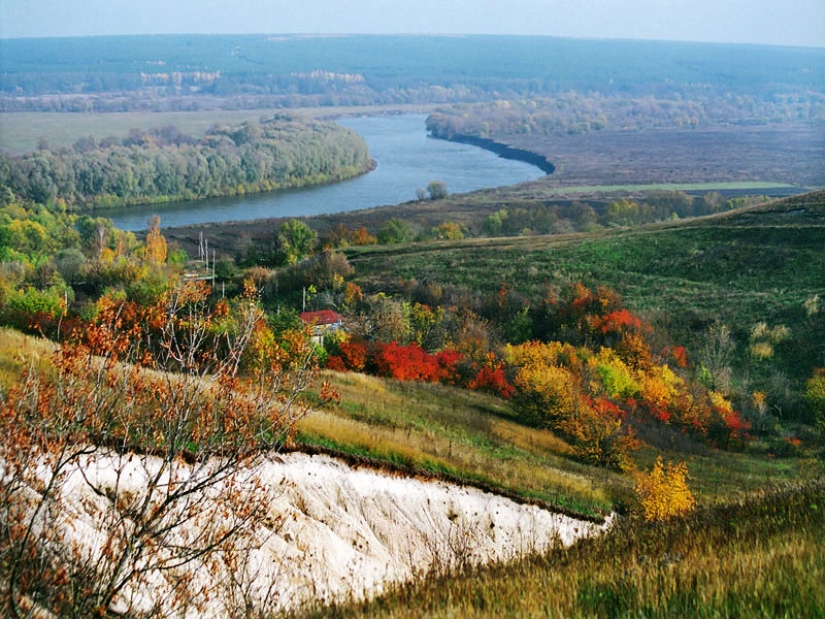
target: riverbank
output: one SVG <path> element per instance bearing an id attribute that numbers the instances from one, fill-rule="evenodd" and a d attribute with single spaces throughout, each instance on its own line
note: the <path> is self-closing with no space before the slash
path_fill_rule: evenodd
<path id="1" fill-rule="evenodd" d="M 207 194 L 184 194 L 169 196 L 142 197 L 131 199 L 122 199 L 115 196 L 99 196 L 87 211 L 90 215 L 107 217 L 116 209 L 128 209 L 132 207 L 148 207 L 190 203 L 223 198 L 242 198 L 246 196 L 262 196 L 295 190 L 318 188 L 333 185 L 360 177 L 375 170 L 378 162 L 370 158 L 370 162 L 360 167 L 348 167 L 340 169 L 334 174 L 319 174 L 309 178 L 297 178 L 281 183 L 251 183 L 224 187 L 219 191 Z"/>
<path id="2" fill-rule="evenodd" d="M 555 173 L 555 165 L 542 155 L 531 151 L 512 147 L 506 144 L 490 139 L 475 136 L 460 134 L 440 135 L 431 129 L 427 131 L 432 138 L 479 147 L 494 153 L 502 158 L 524 162 L 536 166 L 548 175 Z"/>
<path id="3" fill-rule="evenodd" d="M 509 186 L 542 178 L 545 173 L 537 167 L 520 161 L 501 159 L 487 149 L 428 138 L 425 128 L 426 114 L 416 115 L 392 115 L 343 119 L 337 123 L 359 135 L 366 141 L 370 156 L 378 163 L 374 171 L 344 182 L 321 187 L 218 199 L 107 212 L 119 228 L 133 231 L 145 229 L 147 220 L 154 214 L 161 216 L 163 228 L 203 224 L 211 222 L 303 217 L 355 211 L 374 207 L 400 204 L 415 199 L 418 189 L 422 189 L 434 180 L 445 182 L 451 194 L 461 194 L 490 187 Z"/>

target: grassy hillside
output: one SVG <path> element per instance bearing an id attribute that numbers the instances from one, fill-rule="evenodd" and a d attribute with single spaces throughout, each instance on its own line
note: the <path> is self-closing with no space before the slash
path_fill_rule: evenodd
<path id="1" fill-rule="evenodd" d="M 628 229 L 615 229 L 586 234 L 499 238 L 415 244 L 401 248 L 353 248 L 347 252 L 364 287 L 377 289 L 400 279 L 439 282 L 492 294 L 503 282 L 532 299 L 542 299 L 547 291 L 579 279 L 587 285 L 605 285 L 619 292 L 630 309 L 640 312 L 694 352 L 702 351 L 709 328 L 719 322 L 730 328 L 736 346 L 734 361 L 742 379 L 764 379 L 779 371 L 798 385 L 816 367 L 825 365 L 825 308 L 818 308 L 816 299 L 825 293 L 825 192 L 816 192 L 715 216 Z M 789 327 L 791 336 L 775 346 L 773 358 L 755 359 L 748 352 L 752 330 L 758 322 Z"/>
<path id="2" fill-rule="evenodd" d="M 634 508 L 633 478 L 580 463 L 570 458 L 572 447 L 548 430 L 531 428 L 517 423 L 512 404 L 489 395 L 438 385 L 395 381 L 360 375 L 327 372 L 324 377 L 332 381 L 343 397 L 340 405 L 312 415 L 299 423 L 299 444 L 309 448 L 317 446 L 370 459 L 407 473 L 449 477 L 526 499 L 534 499 L 583 514 L 597 515 L 611 509 Z M 702 503 L 717 504 L 733 496 L 746 494 L 770 484 L 784 483 L 816 477 L 823 469 L 817 461 L 798 457 L 768 458 L 757 449 L 742 454 L 713 449 L 685 440 L 678 447 L 690 449 L 690 455 L 676 450 L 664 450 L 669 459 L 688 459 L 692 488 Z M 648 470 L 660 451 L 647 447 L 634 454 L 639 467 Z"/>
<path id="3" fill-rule="evenodd" d="M 453 577 L 434 576 L 423 582 L 401 587 L 374 602 L 304 613 L 303 617 L 439 617 L 571 617 L 602 618 L 625 617 L 819 617 L 825 613 L 825 590 L 820 586 L 825 573 L 825 556 L 822 533 L 825 492 L 822 484 L 770 492 L 762 496 L 716 508 L 701 509 L 685 519 L 651 525 L 633 521 L 623 522 L 603 537 L 585 541 L 568 550 L 560 550 L 523 562 L 466 572 Z"/>
<path id="4" fill-rule="evenodd" d="M 474 294 L 494 293 L 504 283 L 535 301 L 573 281 L 612 287 L 623 295 L 626 305 L 662 328 L 674 342 L 687 344 L 696 375 L 721 345 L 715 338 L 722 323 L 731 330 L 733 346 L 723 361 L 734 367 L 731 388 L 743 402 L 757 389 L 773 389 L 769 398 L 781 432 L 790 414 L 802 419 L 798 393 L 814 367 L 825 366 L 825 251 L 825 191 L 700 219 L 584 234 L 483 239 L 347 249 L 357 280 L 366 290 L 394 292 L 413 279 L 464 288 Z M 649 470 L 659 453 L 671 461 L 685 461 L 699 508 L 688 516 L 651 526 L 631 516 L 601 539 L 517 564 L 437 578 L 396 590 L 373 604 L 320 610 L 316 616 L 480 616 L 667 617 L 678 616 L 820 616 L 825 610 L 821 581 L 825 575 L 823 465 L 821 445 L 809 440 L 800 451 L 776 452 L 783 435 L 758 439 L 734 454 L 694 442 L 674 431 L 671 440 L 644 447 L 634 455 L 638 469 Z M 299 423 L 296 449 L 333 452 L 357 464 L 383 468 L 399 474 L 450 479 L 596 518 L 610 510 L 632 512 L 636 507 L 633 476 L 588 466 L 571 458 L 571 445 L 551 432 L 519 425 L 511 403 L 491 396 L 440 385 L 404 382 L 327 371 L 325 375 L 341 393 L 341 402 Z M 50 347 L 41 340 L 0 329 L 0 395 L 32 362 L 47 363 Z M 770 344 L 770 355 L 753 347 L 782 325 L 787 335 Z"/>
<path id="5" fill-rule="evenodd" d="M 745 454 L 732 455 L 707 449 L 690 457 L 691 483 L 699 498 L 700 508 L 687 517 L 653 525 L 634 518 L 623 520 L 605 536 L 523 561 L 450 575 L 434 574 L 419 582 L 397 588 L 375 602 L 305 611 L 301 616 L 334 617 L 528 617 L 819 616 L 825 608 L 821 584 L 825 571 L 822 531 L 825 495 L 815 462 L 798 459 L 767 459 Z M 592 514 L 629 495 L 632 479 L 574 463 L 565 458 L 566 445 L 547 431 L 530 430 L 509 421 L 509 407 L 499 399 L 449 388 L 329 373 L 344 397 L 340 406 L 306 418 L 300 426 L 299 449 L 319 445 L 343 451 L 354 462 L 425 476 L 445 474 L 518 495 L 559 501 Z M 0 381 L 5 388 L 26 365 L 26 358 L 47 360 L 51 346 L 38 339 L 0 329 Z M 639 459 L 649 461 L 654 454 L 645 452 Z M 758 491 L 768 481 L 773 489 Z"/>
<path id="6" fill-rule="evenodd" d="M 664 451 L 667 458 L 686 459 L 700 508 L 684 518 L 651 524 L 630 517 L 603 537 L 519 563 L 429 577 L 426 581 L 397 588 L 376 601 L 306 612 L 303 616 L 346 617 L 616 617 L 623 616 L 668 617 L 821 616 L 825 611 L 825 598 L 820 584 L 824 575 L 822 458 L 778 458 L 764 452 L 757 441 L 746 453 L 736 454 L 709 449 Z M 619 289 L 628 303 L 701 351 L 718 320 L 730 326 L 737 346 L 732 358 L 737 367 L 735 387 L 742 392 L 784 377 L 797 385 L 825 360 L 825 322 L 816 301 L 825 290 L 825 193 L 816 193 L 704 219 L 580 235 L 419 244 L 393 254 L 380 248 L 353 250 L 350 255 L 363 283 L 379 287 L 390 281 L 415 278 L 493 292 L 503 280 L 534 297 L 570 279 L 603 284 Z M 760 358 L 750 351 L 754 325 L 761 321 L 790 328 L 791 337 L 775 346 L 774 357 Z M 616 502 L 629 497 L 631 478 L 578 469 Z M 404 404 L 393 408 L 393 419 L 405 426 L 411 422 L 410 412 L 429 399 L 417 387 L 404 387 Z M 648 448 L 636 455 L 640 467 L 648 469 L 656 453 Z M 549 465 L 570 470 L 563 460 L 534 462 L 537 472 Z M 493 423 L 507 413 L 506 404 L 491 410 Z M 462 419 L 463 426 L 482 424 L 478 415 Z M 384 399 L 364 397 L 362 410 Z M 493 471 L 495 458 L 488 452 L 486 470 Z M 402 385 L 381 383 L 392 394 Z"/>

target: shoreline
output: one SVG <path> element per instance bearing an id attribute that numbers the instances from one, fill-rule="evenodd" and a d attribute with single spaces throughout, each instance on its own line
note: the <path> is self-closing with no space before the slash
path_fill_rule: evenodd
<path id="1" fill-rule="evenodd" d="M 533 165 L 537 167 L 548 175 L 555 173 L 555 165 L 545 157 L 537 153 L 522 149 L 512 147 L 508 145 L 491 139 L 463 134 L 453 134 L 449 136 L 441 135 L 430 130 L 427 136 L 437 139 L 470 145 L 485 149 L 496 154 L 501 158 L 519 161 Z"/>

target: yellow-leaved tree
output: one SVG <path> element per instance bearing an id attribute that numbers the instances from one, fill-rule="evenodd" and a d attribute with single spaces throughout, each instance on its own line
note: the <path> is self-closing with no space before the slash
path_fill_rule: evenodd
<path id="1" fill-rule="evenodd" d="M 647 473 L 641 473 L 637 479 L 636 492 L 639 498 L 644 516 L 647 521 L 658 521 L 689 512 L 695 505 L 695 500 L 687 484 L 687 467 L 684 462 L 673 464 L 669 463 L 665 464 L 659 455 L 651 471 Z"/>
<path id="2" fill-rule="evenodd" d="M 149 226 L 144 246 L 145 258 L 148 263 L 157 265 L 165 263 L 167 258 L 167 244 L 165 239 L 160 230 L 160 216 L 154 215 L 149 222 Z"/>

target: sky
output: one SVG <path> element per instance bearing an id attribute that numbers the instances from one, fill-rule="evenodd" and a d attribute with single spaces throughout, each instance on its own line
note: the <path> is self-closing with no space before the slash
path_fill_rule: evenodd
<path id="1" fill-rule="evenodd" d="M 0 0 L 0 38 L 24 37 L 195 33 L 276 34 L 307 33 L 422 34 L 514 34 L 596 38 L 653 39 L 825 47 L 825 0 Z"/>

